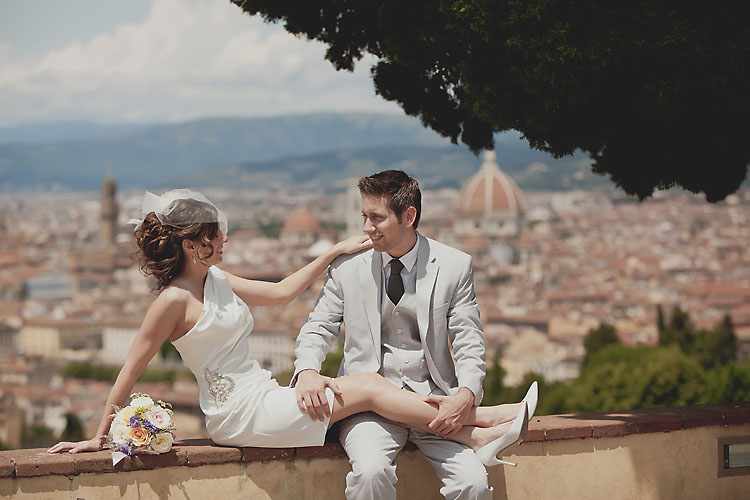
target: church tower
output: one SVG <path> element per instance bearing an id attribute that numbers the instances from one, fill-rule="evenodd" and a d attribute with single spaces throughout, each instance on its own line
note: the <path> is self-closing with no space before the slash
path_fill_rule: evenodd
<path id="1" fill-rule="evenodd" d="M 116 192 L 117 188 L 114 180 L 109 175 L 106 180 L 102 183 L 101 204 L 100 223 L 101 241 L 103 248 L 110 250 L 114 250 L 117 225 L 119 212 L 119 208 L 116 199 Z"/>
<path id="2" fill-rule="evenodd" d="M 358 185 L 359 178 L 354 177 L 347 180 L 346 198 L 345 205 L 343 208 L 346 215 L 346 233 L 340 236 L 345 237 L 358 234 L 363 234 L 363 220 L 361 215 L 362 207 L 362 200 Z"/>

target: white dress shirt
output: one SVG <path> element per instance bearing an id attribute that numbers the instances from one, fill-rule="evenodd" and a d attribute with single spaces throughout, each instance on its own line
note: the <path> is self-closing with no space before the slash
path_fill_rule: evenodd
<path id="1" fill-rule="evenodd" d="M 406 254 L 396 259 L 400 260 L 404 267 L 400 272 L 403 284 L 403 290 L 407 289 L 413 276 L 418 253 L 419 241 L 418 233 L 416 242 L 412 248 Z M 384 283 L 384 289 L 387 290 L 391 272 L 390 263 L 392 259 L 396 258 L 391 256 L 386 252 L 381 252 L 381 260 L 383 268 L 385 280 Z"/>

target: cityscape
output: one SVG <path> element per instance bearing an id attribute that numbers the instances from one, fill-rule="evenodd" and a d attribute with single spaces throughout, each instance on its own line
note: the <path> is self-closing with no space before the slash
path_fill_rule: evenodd
<path id="1" fill-rule="evenodd" d="M 502 158 L 486 151 L 477 162 L 477 172 L 460 186 L 424 191 L 420 232 L 472 254 L 476 289 L 488 350 L 488 364 L 497 360 L 505 372 L 504 384 L 515 385 L 532 371 L 550 382 L 574 380 L 585 355 L 583 341 L 588 332 L 604 321 L 614 326 L 621 342 L 629 346 L 658 344 L 657 308 L 685 310 L 697 328 L 712 328 L 728 314 L 738 341 L 738 361 L 750 359 L 750 237 L 750 191 L 744 189 L 715 205 L 681 190 L 663 191 L 642 202 L 614 191 L 523 191 L 501 170 Z M 75 415 L 84 436 L 94 434 L 110 384 L 107 377 L 115 376 L 154 296 L 137 266 L 130 219 L 139 218 L 143 191 L 117 189 L 117 178 L 102 179 L 101 192 L 4 193 L 0 199 L 0 299 L 0 442 L 7 448 L 46 446 L 71 427 L 71 415 Z M 359 196 L 352 178 L 349 190 L 335 193 L 288 188 L 281 190 L 210 188 L 203 192 L 229 216 L 230 230 L 222 268 L 242 277 L 276 281 L 305 264 L 342 237 L 360 232 Z M 323 282 L 323 274 L 314 285 L 287 306 L 254 307 L 255 329 L 250 340 L 257 360 L 284 384 L 292 367 L 295 336 L 314 304 Z M 178 439 L 206 436 L 196 385 L 174 351 L 165 346 L 135 389 L 168 400 L 174 405 Z"/>
<path id="2" fill-rule="evenodd" d="M 0 498 L 272 498 L 276 500 L 359 498 L 638 499 L 746 498 L 750 487 L 750 159 L 747 82 L 750 74 L 750 29 L 740 5 L 636 2 L 287 2 L 232 0 L 139 0 L 124 2 L 30 0 L 0 4 Z M 175 189 L 199 191 L 229 218 L 214 238 L 214 227 L 161 227 L 149 217 L 149 239 L 134 236 L 144 203 Z M 404 227 L 396 223 L 377 198 L 361 197 L 357 183 L 367 176 L 397 201 L 408 200 Z M 395 262 L 372 255 L 345 256 L 324 270 L 337 250 L 360 248 L 363 229 Z M 181 202 L 175 215 L 206 221 L 206 205 Z M 388 170 L 402 170 L 419 182 L 422 211 L 415 218 L 413 183 L 399 174 L 371 175 Z M 208 269 L 193 228 L 213 241 Z M 306 370 L 293 383 L 297 338 L 303 328 L 296 366 Z M 157 261 L 139 262 L 139 251 L 156 253 Z M 408 252 L 418 223 L 419 251 Z M 160 284 L 143 275 L 157 265 Z"/>

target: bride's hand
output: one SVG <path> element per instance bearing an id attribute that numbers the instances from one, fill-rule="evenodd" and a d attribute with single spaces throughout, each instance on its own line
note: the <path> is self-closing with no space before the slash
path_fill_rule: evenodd
<path id="1" fill-rule="evenodd" d="M 89 440 L 77 442 L 60 442 L 53 446 L 46 451 L 49 453 L 57 453 L 67 451 L 70 453 L 75 453 L 89 451 L 99 451 L 101 448 L 101 442 L 99 438 L 93 438 Z"/>
<path id="2" fill-rule="evenodd" d="M 357 235 L 341 241 L 334 246 L 334 248 L 338 255 L 356 253 L 362 250 L 372 247 L 372 243 L 367 235 Z"/>
<path id="3" fill-rule="evenodd" d="M 328 387 L 332 390 L 334 394 L 338 396 L 343 397 L 343 393 L 336 382 L 334 378 L 326 376 L 324 382 L 324 387 Z"/>

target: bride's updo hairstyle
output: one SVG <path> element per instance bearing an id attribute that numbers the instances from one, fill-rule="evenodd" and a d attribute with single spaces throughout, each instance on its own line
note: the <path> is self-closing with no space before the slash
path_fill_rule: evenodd
<path id="1" fill-rule="evenodd" d="M 194 199 L 176 199 L 169 205 L 168 217 L 162 216 L 163 221 L 153 212 L 148 213 L 134 233 L 136 238 L 138 248 L 137 255 L 141 271 L 147 276 L 152 277 L 154 281 L 152 289 L 155 293 L 161 292 L 183 269 L 185 257 L 182 248 L 182 241 L 186 239 L 208 248 L 208 254 L 196 253 L 202 263 L 213 255 L 214 249 L 211 242 L 217 235 L 220 228 L 218 222 L 188 222 L 184 223 L 179 221 L 217 221 L 217 210 L 210 204 Z"/>

